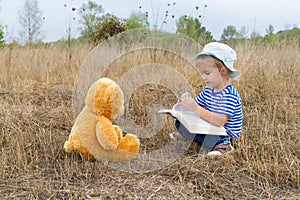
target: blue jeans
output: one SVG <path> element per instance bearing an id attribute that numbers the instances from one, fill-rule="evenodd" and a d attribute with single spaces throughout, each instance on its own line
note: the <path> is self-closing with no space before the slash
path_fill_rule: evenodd
<path id="1" fill-rule="evenodd" d="M 205 146 L 207 148 L 211 149 L 220 144 L 226 144 L 230 143 L 229 136 L 208 135 L 204 134 L 193 134 L 188 131 L 178 120 L 176 120 L 175 125 L 178 132 L 182 134 L 182 136 L 186 138 L 187 139 L 196 141 L 201 144 Z"/>

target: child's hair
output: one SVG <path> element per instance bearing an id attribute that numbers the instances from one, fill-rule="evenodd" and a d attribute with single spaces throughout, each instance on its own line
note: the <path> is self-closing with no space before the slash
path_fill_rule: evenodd
<path id="1" fill-rule="evenodd" d="M 217 67 L 220 72 L 221 73 L 229 78 L 233 77 L 232 76 L 232 71 L 231 71 L 226 67 L 222 61 L 215 57 L 210 55 L 200 55 L 198 59 L 198 60 L 201 59 L 205 59 L 207 58 L 212 59 L 212 63 L 213 62 L 215 67 Z"/>

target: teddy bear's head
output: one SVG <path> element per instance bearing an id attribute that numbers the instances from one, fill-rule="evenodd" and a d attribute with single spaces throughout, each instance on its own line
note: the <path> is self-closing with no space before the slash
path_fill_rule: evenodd
<path id="1" fill-rule="evenodd" d="M 124 111 L 124 96 L 122 91 L 118 85 L 112 80 L 108 78 L 101 78 L 93 84 L 88 91 L 85 101 L 86 106 L 94 113 L 99 116 L 104 116 L 109 119 L 112 120 L 116 118 L 118 116 L 123 115 Z"/>

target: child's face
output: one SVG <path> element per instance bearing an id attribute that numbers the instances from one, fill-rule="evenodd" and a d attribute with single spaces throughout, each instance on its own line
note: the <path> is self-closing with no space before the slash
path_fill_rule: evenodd
<path id="1" fill-rule="evenodd" d="M 196 62 L 196 66 L 200 73 L 203 80 L 206 85 L 213 88 L 217 90 L 221 90 L 225 84 L 224 81 L 224 79 L 221 74 L 219 70 L 215 65 L 214 61 L 211 58 L 207 57 L 205 58 L 201 58 Z"/>

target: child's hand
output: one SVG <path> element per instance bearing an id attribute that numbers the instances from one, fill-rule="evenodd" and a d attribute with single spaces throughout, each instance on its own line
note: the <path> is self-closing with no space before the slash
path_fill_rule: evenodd
<path id="1" fill-rule="evenodd" d="M 197 111 L 198 104 L 195 101 L 188 92 L 186 92 L 182 94 L 181 97 L 181 103 L 188 109 L 192 111 Z"/>

